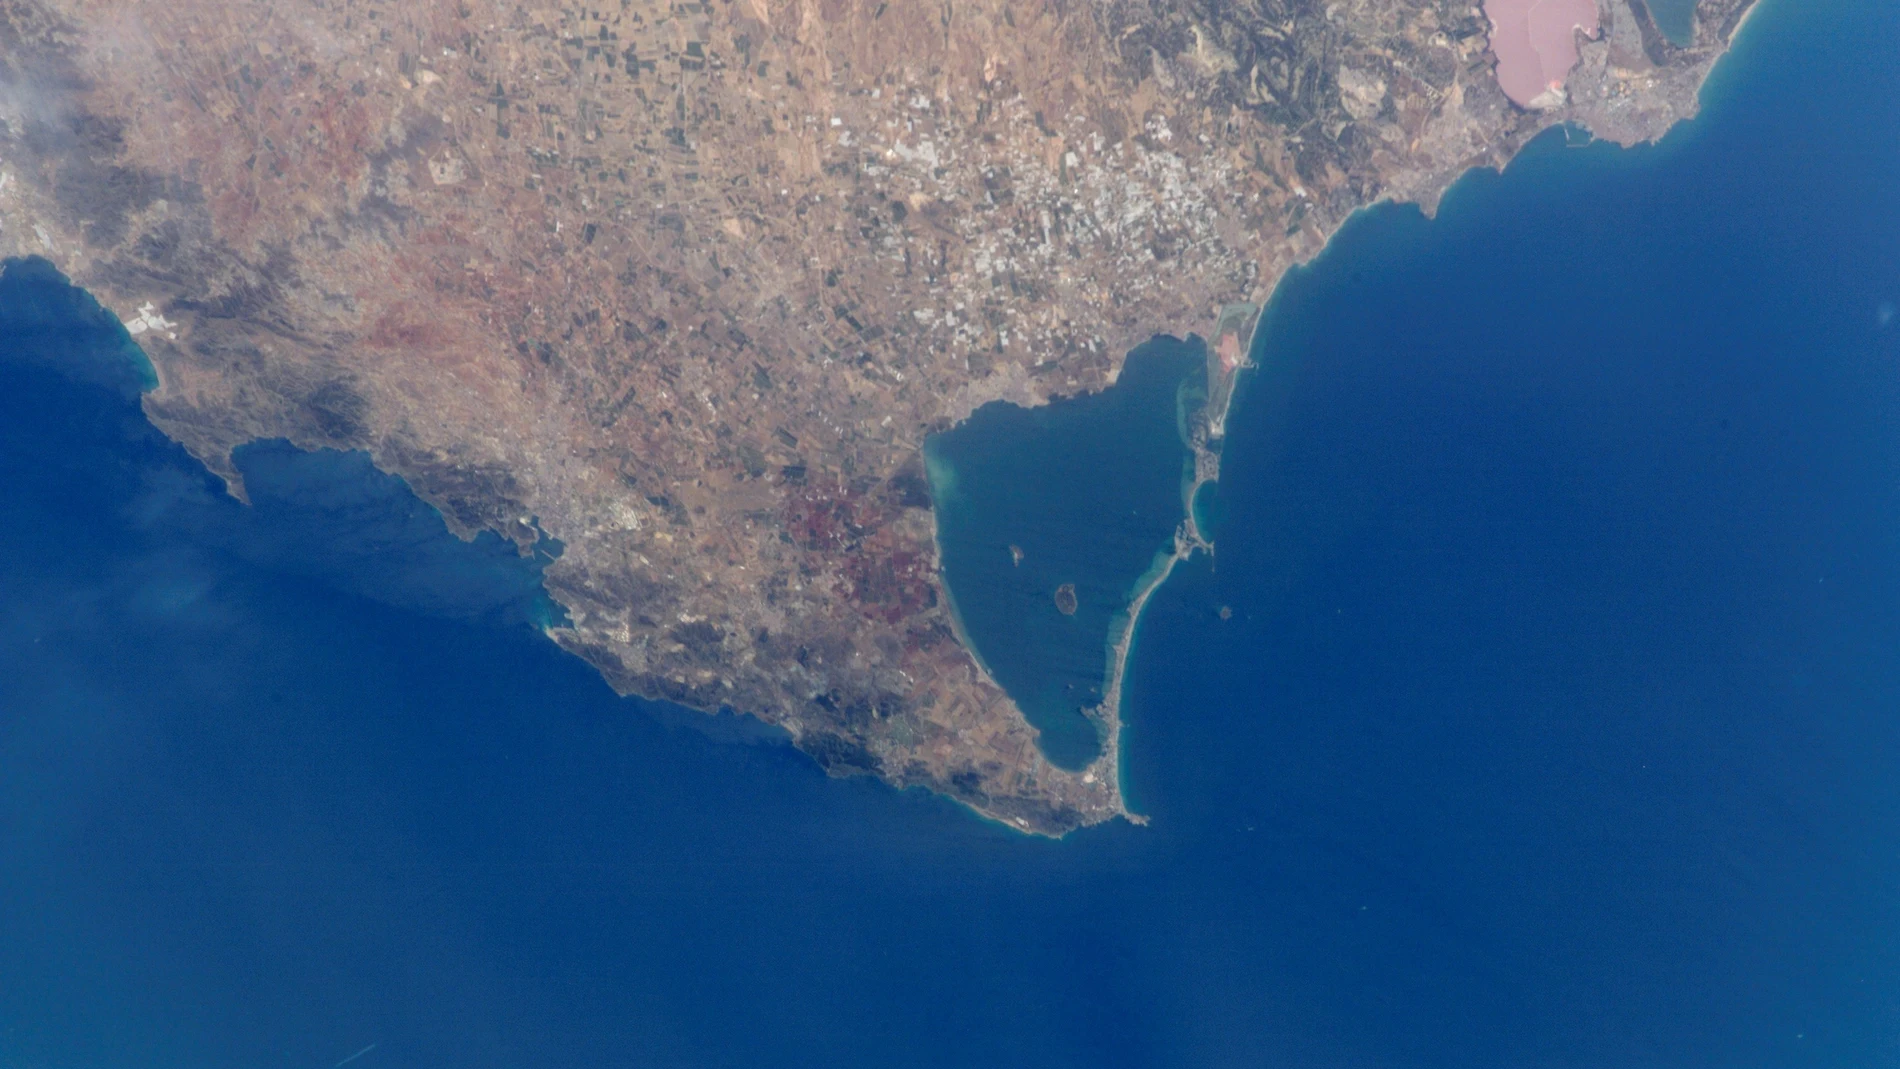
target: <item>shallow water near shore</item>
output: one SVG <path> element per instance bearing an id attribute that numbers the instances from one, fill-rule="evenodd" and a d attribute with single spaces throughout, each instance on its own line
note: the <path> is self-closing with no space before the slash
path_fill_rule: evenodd
<path id="1" fill-rule="evenodd" d="M 1212 522 L 1219 550 L 1178 567 L 1141 620 L 1125 701 L 1125 772 L 1148 827 L 1108 824 L 1055 843 L 1017 835 L 926 794 L 827 778 L 788 746 L 622 700 L 542 636 L 541 565 L 495 540 L 458 543 L 405 490 L 349 457 L 260 445 L 241 456 L 257 506 L 241 507 L 139 416 L 125 341 L 44 276 L 0 284 L 0 1066 L 203 1067 L 385 1066 L 1273 1066 L 1857 1069 L 1891 1063 L 1900 1033 L 1900 316 L 1900 99 L 1889 55 L 1900 26 L 1893 4 L 1767 1 L 1699 121 L 1643 151 L 1539 141 L 1503 176 L 1472 176 L 1429 222 L 1403 206 L 1366 212 L 1275 296 L 1233 412 Z"/>

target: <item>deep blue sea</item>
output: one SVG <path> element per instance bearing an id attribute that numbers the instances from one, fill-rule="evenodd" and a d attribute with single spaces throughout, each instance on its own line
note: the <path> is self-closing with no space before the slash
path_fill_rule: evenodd
<path id="1" fill-rule="evenodd" d="M 1635 152 L 1543 138 L 1505 173 L 1467 178 L 1431 222 L 1405 206 L 1367 211 L 1274 297 L 1226 441 L 1215 556 L 1178 568 L 1141 622 L 1124 710 L 1126 777 L 1149 826 L 1103 825 L 1054 842 L 1021 837 L 930 795 L 825 778 L 808 759 L 735 717 L 700 718 L 620 699 L 537 630 L 553 616 L 537 578 L 554 545 L 524 560 L 490 537 L 467 545 L 362 458 L 258 444 L 239 455 L 255 505 L 241 506 L 138 414 L 141 370 L 112 326 L 43 268 L 13 267 L 0 285 L 0 1068 L 706 1066 L 1361 1067 L 1368 1069 L 1863 1069 L 1900 1064 L 1900 71 L 1900 6 L 1885 0 L 1765 0 L 1692 125 Z M 981 487 L 965 480 L 958 522 L 985 523 Z M 1014 420 L 1022 450 L 1049 446 L 1044 421 Z"/>

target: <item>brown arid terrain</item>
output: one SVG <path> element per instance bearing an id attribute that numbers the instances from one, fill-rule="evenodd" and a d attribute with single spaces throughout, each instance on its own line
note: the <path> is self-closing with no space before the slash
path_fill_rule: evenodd
<path id="1" fill-rule="evenodd" d="M 571 620 L 550 634 L 626 693 L 753 714 L 783 727 L 826 769 L 936 789 L 1014 827 L 1050 835 L 1121 815 L 1115 708 L 1103 708 L 1104 755 L 1088 769 L 1061 770 L 1042 758 L 1034 730 L 965 649 L 940 584 L 920 441 L 994 399 L 1028 405 L 1112 385 L 1125 352 L 1153 334 L 1208 330 L 1221 306 L 1262 303 L 1286 269 L 1315 255 L 1351 211 L 1386 198 L 1432 206 L 1463 171 L 1501 164 L 1544 128 L 1569 121 L 1619 143 L 1654 139 L 1684 117 L 1752 0 L 1702 0 L 1692 47 L 1668 44 L 1637 0 L 1600 0 L 1599 31 L 1546 109 L 1520 109 L 1499 88 L 1483 10 L 1468 0 L 661 0 L 529 4 L 486 0 L 0 0 L 0 256 L 43 255 L 121 316 L 160 372 L 146 412 L 242 494 L 231 450 L 258 437 L 367 452 L 467 533 L 491 528 L 527 547 L 545 534 L 566 546 L 545 580 Z M 1212 412 L 1203 451 L 1213 458 L 1223 412 Z M 1232 344 L 1212 367 L 1224 379 L 1239 362 Z"/>

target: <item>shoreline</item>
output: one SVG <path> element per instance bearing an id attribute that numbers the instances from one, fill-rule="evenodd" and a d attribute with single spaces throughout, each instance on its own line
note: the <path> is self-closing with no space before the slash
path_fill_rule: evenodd
<path id="1" fill-rule="evenodd" d="M 1210 371 L 1221 366 L 1217 357 L 1240 308 L 1249 310 L 1242 329 L 1237 333 L 1239 359 L 1217 379 L 1210 375 L 1208 400 L 1192 418 L 1197 430 L 1192 443 L 1196 473 L 1185 490 L 1184 518 L 1176 531 L 1173 551 L 1140 579 L 1108 647 L 1110 659 L 1101 703 L 1089 713 L 1103 729 L 1103 754 L 1090 769 L 1110 763 L 1121 814 L 1133 823 L 1146 824 L 1149 818 L 1132 810 L 1122 785 L 1121 750 L 1123 683 L 1142 612 L 1155 590 L 1170 576 L 1175 566 L 1203 550 L 1211 555 L 1216 547 L 1208 532 L 1201 531 L 1194 507 L 1202 487 L 1219 479 L 1219 448 L 1233 403 L 1240 371 L 1256 368 L 1252 353 L 1261 322 L 1283 277 L 1269 289 L 1259 305 L 1226 305 L 1219 313 L 1209 354 Z M 1696 90 L 1696 112 L 1701 112 L 1703 90 L 1733 52 L 1745 29 L 1770 0 L 1755 0 L 1745 6 L 1722 40 L 1720 53 L 1710 64 Z M 1326 236 L 1315 253 L 1288 271 L 1309 265 L 1328 253 L 1338 232 L 1361 213 L 1390 202 L 1419 203 L 1387 197 L 1349 212 Z M 1501 173 L 1509 161 L 1494 166 L 1476 165 L 1464 170 L 1444 188 L 1444 196 L 1472 174 L 1492 168 Z M 1658 144 L 1683 126 L 1681 118 L 1649 144 Z M 1589 144 L 1599 139 L 1582 124 L 1578 126 L 1591 135 Z M 1428 219 L 1436 210 L 1426 209 Z"/>
<path id="2" fill-rule="evenodd" d="M 1240 373 L 1256 366 L 1251 354 L 1267 306 L 1239 303 L 1223 306 L 1217 318 L 1213 341 L 1207 345 L 1209 380 L 1207 401 L 1189 417 L 1193 475 L 1183 486 L 1183 516 L 1174 533 L 1172 550 L 1157 554 L 1157 563 L 1139 578 L 1124 611 L 1112 623 L 1102 701 L 1088 713 L 1101 727 L 1103 752 L 1088 772 L 1104 766 L 1113 776 L 1122 815 L 1133 823 L 1147 825 L 1149 817 L 1132 809 L 1123 782 L 1121 735 L 1126 725 L 1120 710 L 1126 670 L 1144 607 L 1177 566 L 1202 550 L 1212 555 L 1215 547 L 1209 533 L 1201 530 L 1195 508 L 1202 487 L 1219 480 L 1220 450 Z"/>

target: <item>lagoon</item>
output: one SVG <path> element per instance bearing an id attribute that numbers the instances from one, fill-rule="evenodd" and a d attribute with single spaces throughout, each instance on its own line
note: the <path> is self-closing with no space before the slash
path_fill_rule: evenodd
<path id="1" fill-rule="evenodd" d="M 1131 353 L 1114 388 L 1030 410 L 997 401 L 926 443 L 943 573 L 959 619 L 979 658 L 1040 731 L 1040 744 L 1050 760 L 1067 768 L 1082 768 L 1102 751 L 1097 724 L 1088 715 L 1103 699 L 1114 642 L 1136 587 L 1170 556 L 1194 476 L 1187 417 L 1206 402 L 1206 350 L 1200 340 L 1157 339 Z"/>

